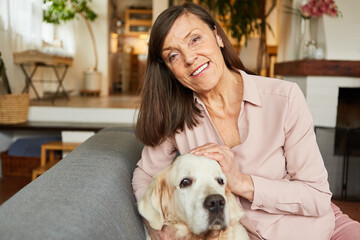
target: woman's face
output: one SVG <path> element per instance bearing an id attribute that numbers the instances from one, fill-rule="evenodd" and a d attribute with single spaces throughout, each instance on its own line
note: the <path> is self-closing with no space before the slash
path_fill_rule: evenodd
<path id="1" fill-rule="evenodd" d="M 216 86 L 223 75 L 226 66 L 222 55 L 220 47 L 223 47 L 223 43 L 221 39 L 217 34 L 216 29 L 214 30 L 210 29 L 202 20 L 193 14 L 189 13 L 190 14 L 184 14 L 176 20 L 165 39 L 162 51 L 162 58 L 167 66 L 181 84 L 200 94 L 208 92 Z"/>

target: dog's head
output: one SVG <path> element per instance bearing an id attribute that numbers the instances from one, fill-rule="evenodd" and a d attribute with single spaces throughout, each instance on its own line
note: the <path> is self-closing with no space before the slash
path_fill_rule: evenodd
<path id="1" fill-rule="evenodd" d="M 226 188 L 226 178 L 221 169 L 220 165 L 215 161 L 202 156 L 198 156 L 190 154 L 186 154 L 177 158 L 171 166 L 158 174 L 151 185 L 143 198 L 138 204 L 140 214 L 149 222 L 152 228 L 160 230 L 164 223 L 168 225 L 181 223 L 185 225 L 191 233 L 197 235 L 206 233 L 215 230 L 223 230 L 228 226 L 230 219 L 230 207 L 231 209 L 231 218 L 237 221 L 242 217 L 243 213 L 237 205 L 236 201 L 232 194 Z"/>

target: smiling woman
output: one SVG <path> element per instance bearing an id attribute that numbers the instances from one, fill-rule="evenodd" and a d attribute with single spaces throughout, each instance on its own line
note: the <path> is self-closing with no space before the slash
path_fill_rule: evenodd
<path id="1" fill-rule="evenodd" d="M 220 75 L 217 70 L 226 71 L 228 76 L 237 69 L 247 71 L 238 57 L 232 45 L 223 30 L 214 18 L 201 8 L 193 4 L 187 4 L 182 7 L 169 8 L 166 14 L 161 14 L 154 23 L 149 42 L 149 51 L 147 69 L 141 96 L 143 100 L 140 108 L 136 131 L 138 138 L 146 144 L 152 146 L 156 146 L 178 130 L 183 130 L 185 126 L 191 128 L 195 126 L 201 114 L 198 108 L 193 103 L 193 91 L 196 84 L 201 86 L 196 89 L 202 92 L 208 92 L 210 81 L 219 81 Z M 206 69 L 208 74 L 200 79 L 196 76 L 201 68 Z M 152 128 L 147 127 L 149 122 L 154 123 Z M 219 77 L 215 78 L 206 78 L 214 74 Z"/>

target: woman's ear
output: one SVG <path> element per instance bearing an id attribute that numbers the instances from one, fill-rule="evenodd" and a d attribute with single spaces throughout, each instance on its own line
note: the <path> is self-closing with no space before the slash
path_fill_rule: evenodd
<path id="1" fill-rule="evenodd" d="M 214 28 L 214 33 L 218 44 L 220 47 L 224 47 L 223 41 L 221 37 L 218 33 L 216 26 L 214 26 L 215 30 Z"/>

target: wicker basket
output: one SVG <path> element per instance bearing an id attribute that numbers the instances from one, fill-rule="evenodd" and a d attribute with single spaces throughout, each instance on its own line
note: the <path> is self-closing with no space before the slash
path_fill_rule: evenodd
<path id="1" fill-rule="evenodd" d="M 23 94 L 16 94 L 0 95 L 0 124 L 14 124 L 25 123 L 27 120 L 29 108 L 29 96 L 28 92 Z"/>
<path id="2" fill-rule="evenodd" d="M 5 176 L 18 176 L 31 177 L 32 175 L 32 170 L 40 166 L 40 157 L 28 157 L 12 156 L 8 156 L 7 151 L 5 152 L 1 152 L 0 154 L 2 171 L 2 175 Z"/>

